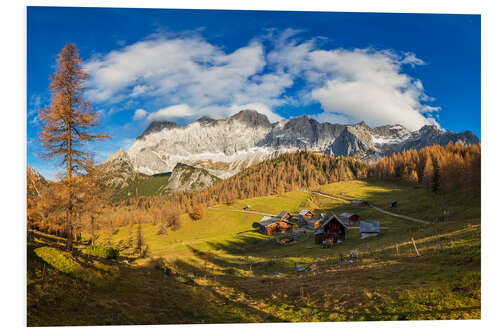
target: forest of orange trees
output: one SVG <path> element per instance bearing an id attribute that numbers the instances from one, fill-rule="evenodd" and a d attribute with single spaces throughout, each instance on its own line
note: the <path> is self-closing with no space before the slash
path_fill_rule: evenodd
<path id="1" fill-rule="evenodd" d="M 444 194 L 460 190 L 467 191 L 474 195 L 479 195 L 481 186 L 481 148 L 480 144 L 466 146 L 458 144 L 449 144 L 446 146 L 437 145 L 426 147 L 420 150 L 408 150 L 401 153 L 383 157 L 370 167 L 369 175 L 378 179 L 385 180 L 402 180 L 411 183 L 424 185 L 430 191 Z"/>
<path id="2" fill-rule="evenodd" d="M 396 180 L 426 187 L 429 192 L 444 194 L 456 191 L 468 191 L 474 195 L 480 195 L 480 171 L 481 149 L 480 145 L 465 146 L 457 144 L 450 144 L 446 146 L 435 145 L 418 150 L 410 150 L 384 157 L 375 162 L 369 163 L 347 157 L 338 157 L 302 151 L 293 153 L 285 153 L 274 159 L 264 161 L 214 185 L 207 189 L 191 192 L 177 192 L 165 195 L 131 198 L 116 202 L 112 200 L 111 192 L 106 195 L 105 187 L 95 174 L 92 181 L 80 182 L 86 185 L 85 192 L 95 194 L 89 195 L 87 201 L 82 193 L 75 202 L 77 206 L 74 225 L 76 239 L 80 238 L 83 233 L 89 236 L 91 241 L 96 240 L 97 230 L 108 230 L 108 241 L 116 228 L 133 224 L 151 223 L 158 226 L 158 233 L 166 233 L 168 229 L 178 228 L 180 223 L 179 214 L 190 213 L 194 220 L 201 219 L 206 207 L 224 203 L 231 203 L 235 200 L 281 193 L 294 190 L 305 189 L 329 183 L 352 179 L 363 179 Z M 32 195 L 35 191 L 33 177 L 28 171 L 28 227 L 65 237 L 64 215 L 57 203 L 65 200 L 58 196 L 57 186 L 62 186 L 56 182 L 38 183 L 36 189 L 37 195 Z"/>

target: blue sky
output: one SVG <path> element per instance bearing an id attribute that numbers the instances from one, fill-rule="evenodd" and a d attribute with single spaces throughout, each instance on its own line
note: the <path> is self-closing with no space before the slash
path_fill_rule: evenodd
<path id="1" fill-rule="evenodd" d="M 37 154 L 40 148 L 37 138 L 40 131 L 37 110 L 49 104 L 48 77 L 54 71 L 55 57 L 67 41 L 77 44 L 86 69 L 91 73 L 87 97 L 101 117 L 101 127 L 112 135 L 111 139 L 88 147 L 96 152 L 96 160 L 103 161 L 111 153 L 121 147 L 126 149 L 152 120 L 168 120 L 186 124 L 204 115 L 214 118 L 226 117 L 244 108 L 253 108 L 267 115 L 272 121 L 307 114 L 320 121 L 352 123 L 364 120 L 371 126 L 400 123 L 413 130 L 427 124 L 435 124 L 455 132 L 470 130 L 481 138 L 480 15 L 392 14 L 248 11 L 224 11 L 137 9 L 28 7 L 27 28 L 28 163 L 50 178 L 58 169 L 53 161 L 43 161 Z"/>

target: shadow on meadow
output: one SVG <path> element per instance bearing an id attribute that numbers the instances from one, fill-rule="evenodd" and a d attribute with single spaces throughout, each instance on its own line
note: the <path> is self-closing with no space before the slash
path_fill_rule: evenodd
<path id="1" fill-rule="evenodd" d="M 401 227 L 382 232 L 379 237 L 362 241 L 357 238 L 321 253 L 309 253 L 302 247 L 281 247 L 271 240 L 251 233 L 229 241 L 209 243 L 212 252 L 189 247 L 198 263 L 183 267 L 180 259 L 176 263 L 177 268 L 216 280 L 218 285 L 233 289 L 233 293 L 245 295 L 257 302 L 268 312 L 278 313 L 278 317 L 293 321 L 445 319 L 480 319 L 480 222 L 477 218 L 469 221 L 452 221 L 428 225 L 402 223 Z M 354 247 L 359 251 L 360 259 L 354 263 L 346 263 L 348 250 Z M 316 262 L 315 270 L 304 273 L 297 273 L 296 266 Z M 416 254 L 410 238 L 415 238 L 421 255 Z M 350 230 L 352 238 L 359 237 L 357 233 Z"/>
<path id="2" fill-rule="evenodd" d="M 186 262 L 178 264 L 184 268 L 167 275 L 156 259 L 150 259 L 140 265 L 130 265 L 128 260 L 113 260 L 98 258 L 84 254 L 76 250 L 72 254 L 62 251 L 58 245 L 50 246 L 46 243 L 30 242 L 28 249 L 28 271 L 27 304 L 28 326 L 122 325 L 135 324 L 231 323 L 246 322 L 273 322 L 279 320 L 270 314 L 261 311 L 235 299 L 228 298 L 216 288 L 207 287 L 197 282 L 198 269 Z"/>
<path id="3" fill-rule="evenodd" d="M 116 260 L 103 259 L 75 251 L 68 260 L 50 262 L 46 257 L 43 261 L 34 251 L 48 246 L 47 255 L 55 251 L 63 253 L 64 241 L 40 234 L 28 247 L 28 300 L 27 304 L 28 326 L 157 324 L 307 321 L 407 320 L 420 319 L 480 319 L 480 208 L 476 207 L 479 199 L 466 200 L 460 195 L 443 198 L 425 193 L 425 189 L 394 186 L 383 191 L 374 188 L 379 182 L 366 182 L 368 186 L 348 196 L 340 183 L 319 190 L 327 194 L 342 196 L 347 199 L 363 199 L 382 208 L 393 198 L 398 201 L 397 213 L 423 218 L 439 214 L 443 205 L 452 210 L 454 219 L 443 223 L 422 225 L 387 216 L 373 210 L 353 208 L 344 203 L 316 196 L 315 213 L 340 213 L 350 211 L 360 214 L 363 219 L 379 219 L 382 226 L 390 226 L 373 239 L 359 240 L 359 230 L 348 230 L 347 241 L 330 249 L 321 249 L 310 240 L 290 246 L 283 246 L 251 229 L 239 233 L 229 240 L 206 242 L 204 249 L 188 245 L 188 256 L 168 262 L 160 258 L 139 259 L 120 257 Z M 354 249 L 360 254 L 358 260 L 348 264 L 348 253 Z M 413 236 L 421 254 L 417 257 L 410 240 Z M 296 266 L 309 266 L 311 271 L 298 273 Z M 414 199 L 425 195 L 420 203 Z"/>

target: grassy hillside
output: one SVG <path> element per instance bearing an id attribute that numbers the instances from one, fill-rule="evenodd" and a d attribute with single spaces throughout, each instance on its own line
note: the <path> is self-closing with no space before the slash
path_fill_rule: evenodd
<path id="1" fill-rule="evenodd" d="M 121 200 L 125 199 L 129 197 L 158 195 L 164 194 L 168 192 L 166 186 L 170 177 L 171 176 L 166 175 L 162 176 L 153 176 L 141 175 L 141 177 L 137 177 L 127 183 L 125 187 L 118 190 L 115 196 L 115 200 Z"/>
<path id="2" fill-rule="evenodd" d="M 345 198 L 362 198 L 385 209 L 392 198 L 399 201 L 393 212 L 431 220 L 444 206 L 451 211 L 450 221 L 425 225 L 386 215 L 373 209 L 352 209 L 342 202 L 301 191 L 237 201 L 231 205 L 220 205 L 209 209 L 203 219 L 195 222 L 183 214 L 181 227 L 164 235 L 157 235 L 158 225 L 142 225 L 145 240 L 151 251 L 150 258 L 120 257 L 116 260 L 106 260 L 78 252 L 68 257 L 57 246 L 57 239 L 41 237 L 29 245 L 28 276 L 28 325 L 201 323 L 228 322 L 450 319 L 480 318 L 480 199 L 455 196 L 440 197 L 421 189 L 397 183 L 348 181 L 321 186 L 315 190 Z M 361 240 L 358 229 L 348 229 L 346 242 L 324 250 L 314 243 L 312 237 L 290 246 L 279 246 L 272 237 L 259 234 L 252 227 L 253 222 L 258 221 L 264 213 L 273 214 L 285 209 L 295 214 L 305 207 L 317 212 L 357 212 L 364 220 L 377 219 L 383 228 L 377 237 Z M 137 230 L 123 227 L 113 237 L 114 244 L 129 237 Z M 352 263 L 347 260 L 351 250 L 356 250 L 360 258 Z M 296 273 L 296 265 L 312 267 L 310 272 Z M 417 257 L 412 241 L 413 237 L 419 252 Z M 247 205 L 251 205 L 251 212 L 241 211 Z M 81 275 L 82 269 L 93 279 Z M 164 274 L 165 266 L 170 274 Z"/>
<path id="3" fill-rule="evenodd" d="M 481 205 L 480 196 L 472 195 L 466 192 L 458 192 L 446 195 L 429 192 L 422 186 L 413 186 L 402 183 L 394 182 L 368 181 L 351 181 L 334 183 L 321 186 L 316 189 L 319 192 L 342 198 L 349 200 L 354 199 L 361 198 L 383 209 L 388 209 L 391 200 L 397 200 L 398 205 L 390 210 L 395 213 L 411 216 L 432 221 L 437 216 L 441 216 L 445 210 L 449 213 L 451 219 L 467 219 L 480 217 L 480 211 Z"/>

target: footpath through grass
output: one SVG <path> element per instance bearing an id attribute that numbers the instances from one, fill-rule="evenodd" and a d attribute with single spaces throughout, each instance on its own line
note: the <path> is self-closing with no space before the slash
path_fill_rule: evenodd
<path id="1" fill-rule="evenodd" d="M 392 199 L 398 200 L 397 213 L 431 220 L 440 213 L 444 206 L 451 211 L 450 220 L 430 225 L 422 225 L 383 214 L 372 209 L 353 209 L 344 203 L 301 191 L 287 193 L 283 195 L 248 199 L 210 209 L 202 220 L 194 221 L 184 214 L 180 229 L 157 235 L 158 225 L 143 225 L 143 235 L 152 255 L 147 258 L 120 257 L 115 260 L 108 260 L 77 252 L 70 258 L 80 265 L 65 272 L 66 265 L 49 264 L 53 259 L 38 255 L 36 251 L 46 251 L 57 258 L 60 254 L 38 248 L 51 245 L 49 240 L 35 242 L 28 263 L 28 324 L 33 325 L 67 325 L 201 323 L 232 322 L 400 320 L 427 319 L 480 319 L 480 237 L 481 229 L 479 199 L 458 196 L 443 197 L 428 193 L 423 189 L 392 183 L 350 181 L 326 185 L 317 189 L 321 192 L 346 198 L 362 198 L 384 209 Z M 340 214 L 345 211 L 358 213 L 363 220 L 379 220 L 383 228 L 377 237 L 361 240 L 358 228 L 348 229 L 346 242 L 324 250 L 314 243 L 313 237 L 290 246 L 280 246 L 269 236 L 260 235 L 251 225 L 260 219 L 258 215 L 232 211 L 241 209 L 249 204 L 252 210 L 277 214 L 283 209 L 295 214 L 305 207 L 314 211 Z M 77 272 L 81 269 L 102 273 L 101 279 L 109 282 L 106 286 L 93 283 Z M 125 239 L 135 231 L 124 226 L 113 237 L 114 242 Z M 349 254 L 354 249 L 359 259 L 350 262 Z M 309 267 L 310 271 L 298 273 L 296 266 Z M 417 257 L 412 238 L 419 252 Z"/>

